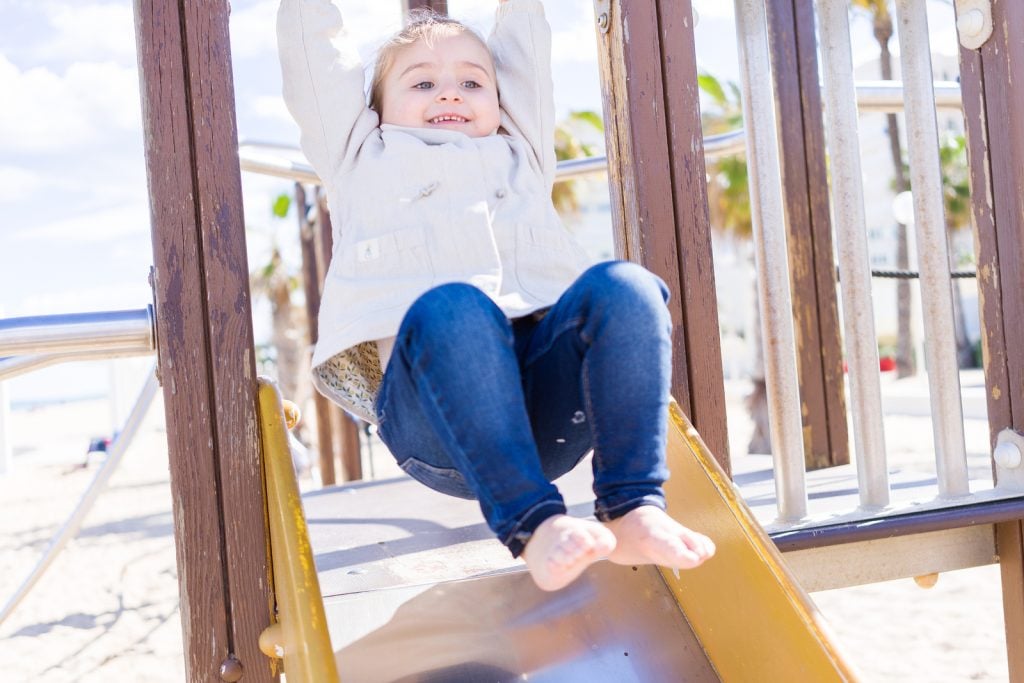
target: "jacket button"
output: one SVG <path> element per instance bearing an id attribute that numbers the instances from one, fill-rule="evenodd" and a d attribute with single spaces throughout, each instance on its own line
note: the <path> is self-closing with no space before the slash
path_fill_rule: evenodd
<path id="1" fill-rule="evenodd" d="M 503 199 L 506 195 L 506 191 L 503 189 L 499 189 L 495 191 L 495 196 L 499 199 Z"/>

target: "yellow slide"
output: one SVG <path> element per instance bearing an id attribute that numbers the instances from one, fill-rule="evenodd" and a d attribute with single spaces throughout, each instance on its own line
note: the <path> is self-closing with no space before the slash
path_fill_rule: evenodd
<path id="1" fill-rule="evenodd" d="M 680 573 L 598 563 L 566 589 L 551 594 L 536 590 L 521 564 L 512 562 L 479 521 L 479 512 L 474 503 L 447 499 L 405 478 L 352 484 L 299 497 L 288 447 L 281 401 L 273 384 L 262 384 L 260 397 L 277 615 L 260 642 L 265 653 L 282 658 L 289 683 L 347 681 L 356 683 L 494 681 L 589 682 L 766 681 L 856 681 L 856 676 L 835 647 L 816 608 L 788 572 L 781 557 L 678 407 L 673 403 L 667 455 L 672 476 L 666 488 L 670 511 L 685 510 L 685 523 L 711 536 L 717 544 L 717 556 L 700 568 Z M 586 480 L 579 484 L 581 500 L 589 494 Z"/>

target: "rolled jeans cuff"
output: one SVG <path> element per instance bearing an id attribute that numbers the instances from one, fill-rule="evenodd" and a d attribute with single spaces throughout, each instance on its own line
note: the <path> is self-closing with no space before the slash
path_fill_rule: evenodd
<path id="1" fill-rule="evenodd" d="M 636 508 L 647 505 L 654 506 L 664 511 L 667 508 L 664 493 L 648 493 L 629 497 L 616 496 L 616 500 L 608 502 L 598 501 L 595 505 L 595 517 L 602 522 L 607 522 L 621 517 Z"/>
<path id="2" fill-rule="evenodd" d="M 555 515 L 567 513 L 567 508 L 561 500 L 553 500 L 547 499 L 539 502 L 530 508 L 526 512 L 507 534 L 500 537 L 501 542 L 509 549 L 513 557 L 519 557 L 532 537 L 535 530 L 548 518 Z"/>

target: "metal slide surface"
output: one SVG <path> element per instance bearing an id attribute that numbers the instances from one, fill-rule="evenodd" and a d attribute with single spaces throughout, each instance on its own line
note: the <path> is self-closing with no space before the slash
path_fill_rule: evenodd
<path id="1" fill-rule="evenodd" d="M 361 483 L 305 494 L 304 505 L 332 642 L 342 681 L 358 683 L 495 682 L 532 681 L 556 683 L 784 680 L 843 681 L 856 679 L 829 639 L 813 605 L 787 574 L 780 556 L 722 474 L 718 472 L 684 417 L 674 409 L 669 451 L 673 479 L 667 489 L 670 511 L 715 538 L 720 552 L 702 568 L 675 576 L 652 567 L 631 568 L 598 562 L 567 589 L 550 594 L 537 590 L 524 570 L 490 534 L 475 503 L 440 495 L 407 478 Z M 586 463 L 558 482 L 573 515 L 591 514 L 590 470 Z"/>

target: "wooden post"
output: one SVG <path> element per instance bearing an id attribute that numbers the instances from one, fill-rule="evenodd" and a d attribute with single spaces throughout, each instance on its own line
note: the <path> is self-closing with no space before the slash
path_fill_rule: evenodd
<path id="1" fill-rule="evenodd" d="M 691 1 L 687 0 L 594 0 L 609 163 L 609 177 L 617 256 L 642 264 L 665 280 L 672 293 L 670 308 L 674 325 L 673 394 L 725 470 L 729 467 L 723 376 L 707 202 L 706 176 L 696 74 Z"/>
<path id="2" fill-rule="evenodd" d="M 790 264 L 804 434 L 805 461 L 809 470 L 849 463 L 849 441 L 844 393 L 843 352 L 838 311 L 821 101 L 819 83 L 813 0 L 785 0 L 767 4 L 772 60 L 773 80 L 779 112 L 782 173 L 788 228 L 787 238 Z"/>
<path id="3" fill-rule="evenodd" d="M 402 0 L 403 6 L 403 14 L 408 14 L 410 10 L 425 8 L 430 9 L 440 14 L 446 15 L 448 10 L 447 7 L 447 0 Z"/>
<path id="4" fill-rule="evenodd" d="M 992 4 L 993 34 L 979 50 L 960 49 L 961 81 L 968 146 L 974 225 L 976 231 L 978 284 L 982 307 L 984 359 L 991 447 L 1000 431 L 1009 428 L 1024 432 L 1024 344 L 1019 333 L 1024 327 L 1024 122 L 1019 113 L 1024 110 L 1024 84 L 1018 76 L 1024 72 L 1024 42 L 1019 39 L 1018 28 L 1024 24 L 1024 4 L 1010 0 L 995 0 Z M 1024 682 L 1024 527 L 1019 520 L 998 525 L 996 534 L 1001 568 L 1010 680 Z"/>
<path id="5" fill-rule="evenodd" d="M 154 253 L 153 285 L 158 326 L 159 373 L 164 392 L 186 671 L 188 681 L 237 680 L 244 671 L 246 682 L 277 680 L 270 662 L 258 649 L 258 635 L 270 622 L 272 604 L 256 407 L 256 389 L 250 301 L 228 31 L 227 2 L 194 3 L 181 0 L 135 2 L 135 9 Z"/>
<path id="6" fill-rule="evenodd" d="M 317 256 L 317 242 L 314 223 L 308 219 L 308 207 L 305 190 L 301 183 L 295 183 L 295 202 L 298 216 L 302 261 L 303 281 L 310 345 L 315 344 L 318 338 L 318 316 L 321 297 L 322 278 Z M 322 394 L 314 390 L 313 395 L 314 407 L 317 417 L 317 445 L 319 456 L 321 483 L 325 486 L 333 485 L 336 480 L 334 461 L 334 449 L 330 402 Z"/>
<path id="7" fill-rule="evenodd" d="M 362 480 L 361 447 L 357 422 L 338 407 L 332 406 L 327 409 L 326 421 L 331 425 L 332 435 L 337 437 L 337 442 L 331 452 L 332 459 L 335 453 L 339 454 L 342 481 Z M 316 199 L 317 213 L 316 222 L 319 230 L 320 250 L 319 286 L 322 291 L 333 248 L 333 240 L 331 219 L 325 196 L 319 192 Z M 332 477 L 334 472 L 332 460 Z"/>

